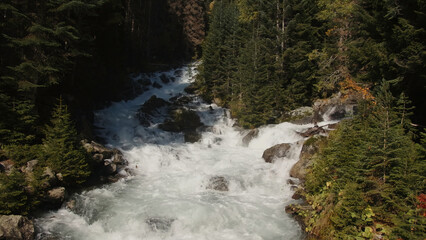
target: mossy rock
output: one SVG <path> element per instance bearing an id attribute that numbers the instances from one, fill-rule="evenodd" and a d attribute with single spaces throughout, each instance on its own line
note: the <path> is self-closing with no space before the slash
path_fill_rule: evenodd
<path id="1" fill-rule="evenodd" d="M 327 137 L 322 136 L 318 135 L 315 135 L 306 140 L 302 148 L 302 149 L 299 160 L 291 169 L 290 172 L 290 176 L 293 177 L 297 178 L 303 181 L 305 180 L 307 172 L 308 169 L 311 168 L 313 163 L 315 154 L 318 152 L 320 147 L 322 143 L 326 141 Z"/>

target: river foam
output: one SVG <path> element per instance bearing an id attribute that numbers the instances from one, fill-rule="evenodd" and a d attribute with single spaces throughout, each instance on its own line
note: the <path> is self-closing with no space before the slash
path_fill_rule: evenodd
<path id="1" fill-rule="evenodd" d="M 199 99 L 190 103 L 189 107 L 197 111 L 203 123 L 212 127 L 202 133 L 202 139 L 195 143 L 184 143 L 182 134 L 165 132 L 159 129 L 156 123 L 148 127 L 142 127 L 139 123 L 136 114 L 141 105 L 153 95 L 167 100 L 180 94 L 194 79 L 195 67 L 184 67 L 166 72 L 153 74 L 148 77 L 162 86 L 162 88 L 152 88 L 131 101 L 114 103 L 109 107 L 96 113 L 96 126 L 100 128 L 99 135 L 105 139 L 109 146 L 121 149 L 134 174 L 114 183 L 96 189 L 84 191 L 71 197 L 76 202 L 76 206 L 72 211 L 66 208 L 47 213 L 36 220 L 39 239 L 52 237 L 56 239 L 125 240 L 137 239 L 210 240 L 242 239 L 253 240 L 302 239 L 303 234 L 297 223 L 284 212 L 284 207 L 293 201 L 291 197 L 293 193 L 287 183 L 291 166 L 297 161 L 302 146 L 300 132 L 312 126 L 286 123 L 265 126 L 259 129 L 259 134 L 245 147 L 242 142 L 245 132 L 233 127 L 234 123 L 226 109 L 204 103 Z M 261 156 L 265 149 L 279 143 L 292 143 L 290 157 L 278 159 L 273 164 L 265 163 Z M 228 191 L 223 192 L 207 188 L 211 178 L 221 176 L 228 181 Z M 160 79 L 162 73 L 176 81 L 164 84 Z M 139 75 L 135 80 L 146 78 L 146 75 Z"/>

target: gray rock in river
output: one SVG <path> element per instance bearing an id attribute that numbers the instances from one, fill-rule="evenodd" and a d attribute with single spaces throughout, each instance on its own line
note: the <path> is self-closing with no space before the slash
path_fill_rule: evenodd
<path id="1" fill-rule="evenodd" d="M 327 132 L 323 127 L 313 126 L 315 127 L 310 128 L 306 131 L 302 133 L 298 133 L 303 137 L 311 137 L 315 135 L 324 134 L 328 133 Z"/>
<path id="2" fill-rule="evenodd" d="M 13 240 L 30 240 L 34 239 L 34 226 L 33 222 L 26 217 L 18 215 L 0 215 L 0 239 Z"/>
<path id="3" fill-rule="evenodd" d="M 181 108 L 174 110 L 171 114 L 171 119 L 167 120 L 162 124 L 159 126 L 161 130 L 172 132 L 187 132 L 196 131 L 197 128 L 203 126 L 203 124 L 200 119 L 200 118 L 196 112 L 194 111 L 183 108 Z"/>
<path id="4" fill-rule="evenodd" d="M 127 162 L 122 153 L 122 152 L 115 148 L 113 149 L 108 148 L 100 144 L 93 141 L 89 142 L 83 139 L 82 144 L 83 146 L 90 155 L 91 155 L 94 162 L 96 164 L 95 169 L 97 170 L 96 175 L 100 177 L 101 182 L 109 179 L 108 177 L 112 175 L 114 176 L 114 179 L 124 177 L 116 173 L 118 173 L 124 169 L 127 164 Z"/>
<path id="5" fill-rule="evenodd" d="M 221 176 L 215 176 L 211 178 L 210 177 L 209 182 L 207 188 L 208 189 L 210 189 L 218 191 L 229 191 L 229 183 L 227 179 L 225 177 Z"/>
<path id="6" fill-rule="evenodd" d="M 150 218 L 149 218 L 145 221 L 151 229 L 153 231 L 168 231 L 175 220 L 175 219 L 163 217 L 152 217 Z"/>
<path id="7" fill-rule="evenodd" d="M 283 144 L 279 144 L 265 150 L 262 156 L 262 158 L 266 161 L 264 162 L 273 163 L 276 158 L 278 158 L 287 157 L 289 153 L 290 147 L 291 149 L 291 144 L 287 143 L 281 143 Z"/>
<path id="8" fill-rule="evenodd" d="M 251 130 L 244 136 L 242 140 L 243 146 L 248 146 L 251 141 L 258 136 L 259 132 L 259 129 L 253 129 Z"/>
<path id="9" fill-rule="evenodd" d="M 170 110 L 164 108 L 170 107 L 171 103 L 161 98 L 156 97 L 158 96 L 153 95 L 150 99 L 145 102 L 138 111 L 137 116 L 141 125 L 147 127 L 151 125 L 153 121 L 153 118 L 155 118 L 159 116 L 165 115 L 166 114 L 162 112 L 166 112 Z M 166 110 L 162 111 L 164 109 Z"/>

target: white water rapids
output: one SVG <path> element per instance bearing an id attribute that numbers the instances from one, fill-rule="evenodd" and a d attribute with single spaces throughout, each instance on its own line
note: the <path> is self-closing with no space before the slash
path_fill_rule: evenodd
<path id="1" fill-rule="evenodd" d="M 302 146 L 300 142 L 303 138 L 295 132 L 303 131 L 313 125 L 295 125 L 288 123 L 261 127 L 257 137 L 252 140 L 248 146 L 243 146 L 242 142 L 245 132 L 233 127 L 234 123 L 226 110 L 213 105 L 204 104 L 199 98 L 188 106 L 196 110 L 204 124 L 213 127 L 202 133 L 202 139 L 196 143 L 184 143 L 182 134 L 165 132 L 157 128 L 156 124 L 146 128 L 139 124 L 136 114 L 141 105 L 153 95 L 167 100 L 182 93 L 184 88 L 192 82 L 195 69 L 185 67 L 167 72 L 152 74 L 150 78 L 162 85 L 162 89 L 152 88 L 133 100 L 114 103 L 109 107 L 96 113 L 96 126 L 101 128 L 99 135 L 105 139 L 109 147 L 120 148 L 134 173 L 117 182 L 71 196 L 76 202 L 76 206 L 72 211 L 64 207 L 58 210 L 49 212 L 36 220 L 39 239 L 51 239 L 126 240 L 138 239 L 199 240 L 222 240 L 233 239 L 252 240 L 303 239 L 303 233 L 295 220 L 284 212 L 284 207 L 293 201 L 291 187 L 288 183 L 290 167 L 297 161 Z M 261 157 L 264 150 L 279 143 L 293 143 L 290 157 L 276 160 L 273 164 L 265 162 Z M 209 179 L 216 176 L 224 177 L 229 183 L 229 191 L 224 192 L 207 189 Z M 176 81 L 165 84 L 160 81 L 161 73 L 173 77 Z"/>

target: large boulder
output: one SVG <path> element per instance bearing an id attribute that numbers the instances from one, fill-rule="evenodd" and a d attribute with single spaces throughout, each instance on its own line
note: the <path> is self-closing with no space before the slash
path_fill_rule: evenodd
<path id="1" fill-rule="evenodd" d="M 291 169 L 290 172 L 290 176 L 296 178 L 301 179 L 299 180 L 304 181 L 306 177 L 307 171 L 312 165 L 313 163 L 313 157 L 318 151 L 321 144 L 326 138 L 326 137 L 321 136 L 317 135 L 310 138 L 306 141 L 305 142 L 302 148 L 299 160 Z"/>
<path id="2" fill-rule="evenodd" d="M 258 136 L 259 132 L 259 129 L 253 129 L 249 131 L 242 139 L 243 146 L 248 146 L 251 141 Z"/>
<path id="3" fill-rule="evenodd" d="M 291 145 L 288 143 L 282 143 L 284 144 L 279 144 L 265 150 L 262 156 L 262 158 L 266 161 L 264 162 L 273 163 L 276 158 L 280 158 L 288 156 Z"/>
<path id="4" fill-rule="evenodd" d="M 0 215 L 0 239 L 11 240 L 30 240 L 34 239 L 34 226 L 33 222 L 26 217 L 18 215 Z"/>
<path id="5" fill-rule="evenodd" d="M 210 177 L 209 182 L 207 186 L 207 189 L 210 189 L 218 191 L 229 191 L 228 184 L 229 186 L 229 183 L 227 179 L 225 177 L 221 176 L 215 176 L 211 178 Z"/>

